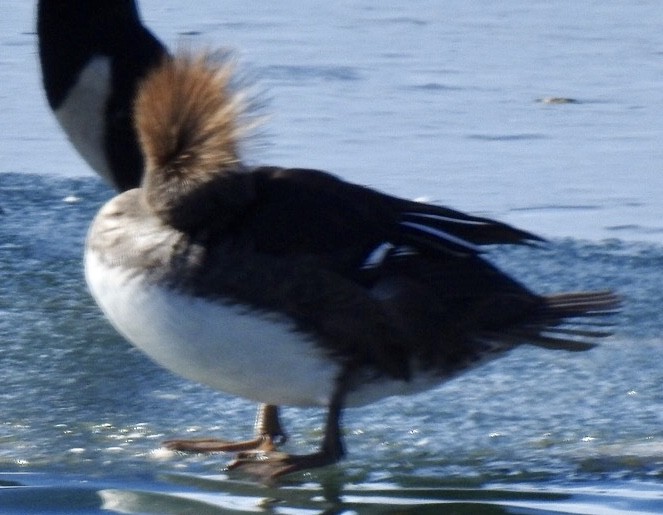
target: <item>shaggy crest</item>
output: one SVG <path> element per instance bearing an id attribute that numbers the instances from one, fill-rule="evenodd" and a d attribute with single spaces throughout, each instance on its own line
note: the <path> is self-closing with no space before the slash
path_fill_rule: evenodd
<path id="1" fill-rule="evenodd" d="M 215 209 L 222 210 L 246 199 L 250 188 L 245 179 L 239 177 L 243 168 L 239 154 L 239 142 L 249 128 L 241 123 L 244 107 L 243 96 L 232 88 L 234 64 L 226 59 L 221 64 L 214 62 L 210 53 L 197 56 L 181 54 L 175 57 L 168 57 L 144 80 L 139 89 L 134 112 L 139 142 L 145 158 L 145 177 L 142 184 L 148 205 L 167 223 L 185 229 L 200 223 Z"/>

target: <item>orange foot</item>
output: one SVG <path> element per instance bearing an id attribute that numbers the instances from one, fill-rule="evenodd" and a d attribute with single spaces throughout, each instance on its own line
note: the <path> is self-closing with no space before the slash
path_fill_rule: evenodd
<path id="1" fill-rule="evenodd" d="M 256 436 L 252 439 L 238 442 L 210 438 L 192 439 L 176 439 L 168 440 L 162 443 L 167 449 L 184 452 L 196 452 L 200 453 L 219 452 L 235 452 L 255 450 L 261 452 L 271 452 L 276 450 L 277 445 L 284 443 L 287 439 L 279 421 L 278 407 L 271 405 L 261 405 L 256 418 L 255 429 Z"/>

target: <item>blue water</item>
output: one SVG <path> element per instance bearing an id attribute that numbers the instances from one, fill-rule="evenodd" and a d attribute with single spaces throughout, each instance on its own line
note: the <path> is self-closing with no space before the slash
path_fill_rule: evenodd
<path id="1" fill-rule="evenodd" d="M 268 487 L 224 471 L 225 456 L 184 456 L 160 450 L 159 441 L 178 435 L 242 437 L 251 432 L 255 406 L 183 380 L 152 364 L 113 332 L 86 292 L 80 258 L 86 229 L 98 206 L 112 196 L 71 149 L 48 111 L 39 84 L 31 4 L 22 0 L 6 0 L 0 20 L 0 439 L 0 513 L 225 513 L 229 512 L 310 513 L 663 513 L 663 255 L 662 148 L 663 122 L 663 11 L 657 2 L 444 2 L 294 2 L 247 4 L 238 0 L 194 3 L 148 0 L 141 2 L 144 19 L 169 46 L 227 44 L 237 49 L 244 67 L 264 91 L 268 121 L 261 136 L 246 146 L 247 158 L 253 162 L 319 167 L 405 197 L 423 197 L 465 210 L 505 220 L 551 239 L 542 249 L 494 249 L 489 257 L 539 291 L 611 287 L 626 298 L 616 334 L 592 352 L 570 355 L 526 347 L 437 389 L 414 397 L 390 399 L 344 415 L 349 458 L 335 467 L 285 479 L 280 485 Z M 286 408 L 284 417 L 290 437 L 287 449 L 297 452 L 313 449 L 321 436 L 323 412 Z M 551 104 L 540 101 L 547 97 L 573 98 L 575 103 Z"/>

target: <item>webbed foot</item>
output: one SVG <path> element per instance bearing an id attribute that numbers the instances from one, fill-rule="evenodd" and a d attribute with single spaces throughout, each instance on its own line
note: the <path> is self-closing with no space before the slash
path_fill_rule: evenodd
<path id="1" fill-rule="evenodd" d="M 235 452 L 256 450 L 262 452 L 268 452 L 275 451 L 277 446 L 285 442 L 287 438 L 281 426 L 279 418 L 278 407 L 271 405 L 261 405 L 257 414 L 255 426 L 255 438 L 243 441 L 230 441 L 212 438 L 190 439 L 173 439 L 164 441 L 162 445 L 168 449 L 176 451 L 205 453 L 216 452 Z"/>

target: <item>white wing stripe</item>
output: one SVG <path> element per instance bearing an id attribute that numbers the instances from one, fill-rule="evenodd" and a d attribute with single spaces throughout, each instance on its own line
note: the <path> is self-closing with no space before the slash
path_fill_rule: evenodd
<path id="1" fill-rule="evenodd" d="M 440 230 L 432 228 L 428 226 L 405 221 L 400 223 L 402 225 L 418 231 L 423 232 L 436 238 L 450 243 L 458 247 L 464 248 L 473 253 L 482 253 L 479 247 L 464 240 Z"/>
<path id="2" fill-rule="evenodd" d="M 425 218 L 462 225 L 485 226 L 491 225 L 487 222 L 475 220 L 467 220 L 449 217 L 440 215 L 425 213 L 407 212 L 403 214 L 406 217 Z"/>

